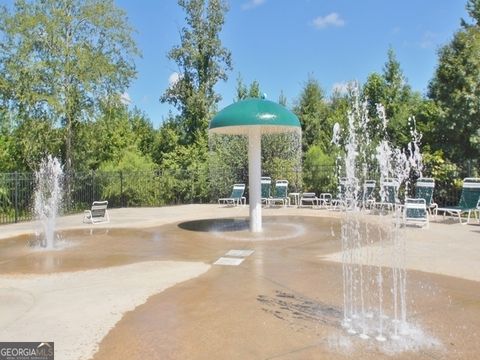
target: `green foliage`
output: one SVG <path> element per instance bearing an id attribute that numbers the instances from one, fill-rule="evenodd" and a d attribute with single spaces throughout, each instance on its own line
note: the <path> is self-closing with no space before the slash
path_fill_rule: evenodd
<path id="1" fill-rule="evenodd" d="M 129 120 L 130 126 L 133 136 L 133 141 L 136 146 L 141 152 L 144 155 L 148 156 L 153 154 L 154 141 L 156 134 L 152 124 L 145 113 L 134 107 L 133 111 L 129 112 Z"/>
<path id="2" fill-rule="evenodd" d="M 222 194 L 228 193 L 234 183 L 246 183 L 248 180 L 247 176 L 248 168 L 248 140 L 247 136 L 235 135 L 210 134 L 210 145 L 209 163 L 210 173 L 210 179 L 213 185 L 212 191 Z"/>
<path id="3" fill-rule="evenodd" d="M 168 58 L 176 63 L 179 68 L 180 74 L 179 80 L 168 88 L 160 98 L 161 102 L 166 102 L 174 106 L 180 111 L 182 135 L 185 145 L 191 145 L 201 138 L 205 138 L 209 121 L 215 110 L 217 103 L 221 100 L 221 96 L 215 92 L 214 88 L 219 80 L 227 81 L 227 72 L 232 68 L 230 51 L 223 47 L 219 35 L 224 23 L 224 19 L 227 6 L 223 0 L 195 0 L 179 0 L 178 3 L 186 13 L 186 21 L 187 25 L 182 28 L 180 35 L 180 45 L 173 47 L 168 54 Z"/>
<path id="4" fill-rule="evenodd" d="M 387 61 L 384 66 L 382 74 L 374 73 L 370 74 L 366 82 L 363 87 L 363 97 L 367 100 L 370 120 L 369 131 L 376 137 L 380 136 L 381 125 L 380 120 L 377 115 L 376 105 L 380 104 L 384 105 L 387 118 L 389 120 L 387 130 L 389 138 L 393 145 L 397 147 L 405 147 L 409 141 L 408 118 L 415 114 L 422 101 L 420 94 L 414 92 L 413 93 L 404 76 L 399 63 L 392 48 L 389 48 Z"/>
<path id="5" fill-rule="evenodd" d="M 444 146 L 445 140 L 444 136 L 447 132 L 443 128 L 438 126 L 440 120 L 442 116 L 442 110 L 434 100 L 425 99 L 420 104 L 415 115 L 417 129 L 422 135 L 423 150 L 427 152 L 433 152 L 440 151 Z"/>
<path id="6" fill-rule="evenodd" d="M 4 130 L 6 131 L 0 131 L 0 172 L 11 172 L 16 170 L 15 154 L 14 151 L 15 147 L 15 143 L 14 139 L 9 132 L 10 131 Z"/>
<path id="7" fill-rule="evenodd" d="M 262 168 L 264 175 L 269 176 L 274 180 L 284 179 L 289 181 L 289 185 L 290 189 L 300 190 L 302 185 L 302 179 L 301 164 L 302 160 L 301 145 L 301 138 L 299 133 L 275 133 L 273 134 L 264 134 L 262 137 Z"/>
<path id="8" fill-rule="evenodd" d="M 458 166 L 446 159 L 442 151 L 437 151 L 432 153 L 426 152 L 423 153 L 424 172 L 423 173 L 424 176 L 429 176 L 435 179 L 435 187 L 436 187 L 434 200 L 441 204 L 445 204 L 456 205 L 458 202 L 457 195 L 462 186 L 463 178 L 459 176 L 459 171 Z"/>
<path id="9" fill-rule="evenodd" d="M 102 198 L 107 199 L 113 202 L 121 203 L 127 206 L 145 206 L 152 205 L 157 203 L 158 188 L 154 185 L 158 183 L 154 169 L 155 165 L 149 158 L 143 156 L 138 150 L 132 149 L 125 149 L 118 160 L 112 160 L 102 163 L 99 169 L 102 173 L 112 174 L 104 178 L 102 189 Z"/>
<path id="10" fill-rule="evenodd" d="M 165 154 L 159 170 L 161 174 L 160 185 L 160 196 L 168 203 L 174 202 L 179 203 L 191 202 L 195 201 L 200 202 L 205 201 L 208 197 L 209 193 L 208 182 L 208 164 L 207 160 L 208 154 L 208 144 L 206 140 L 199 139 L 196 143 L 189 145 L 182 145 L 175 147 L 173 151 Z"/>
<path id="11" fill-rule="evenodd" d="M 52 127 L 51 123 L 47 121 L 27 119 L 17 127 L 13 131 L 11 140 L 15 141 L 10 149 L 13 153 L 16 160 L 16 165 L 15 170 L 24 171 L 34 171 L 38 169 L 38 163 L 49 154 L 59 156 L 61 149 L 61 130 Z"/>
<path id="12" fill-rule="evenodd" d="M 240 74 L 239 74 L 237 78 L 236 97 L 234 101 L 245 100 L 243 99 L 250 98 L 260 98 L 262 97 L 262 93 L 261 91 L 259 82 L 256 80 L 253 81 L 247 89 L 247 87 L 243 82 L 243 80 Z"/>
<path id="13" fill-rule="evenodd" d="M 131 36 L 132 30 L 127 22 L 125 13 L 114 5 L 113 0 L 67 0 L 63 1 L 51 0 L 38 1 L 16 0 L 12 12 L 4 10 L 0 13 L 0 31 L 3 43 L 2 51 L 0 55 L 2 87 L 2 101 L 16 117 L 20 121 L 43 119 L 64 127 L 64 151 L 67 171 L 75 167 L 75 150 L 79 144 L 77 137 L 78 124 L 94 115 L 101 100 L 108 96 L 117 96 L 127 88 L 135 73 L 133 58 L 138 52 Z"/>
<path id="14" fill-rule="evenodd" d="M 379 130 L 381 126 L 379 119 L 378 120 L 376 105 L 378 104 L 382 104 L 386 101 L 387 84 L 384 78 L 381 74 L 374 72 L 369 75 L 366 82 L 363 86 L 362 93 L 363 91 L 363 97 L 366 99 L 368 106 L 369 117 L 372 121 L 370 126 L 373 131 L 371 132 L 375 134 L 375 130 Z"/>
<path id="15" fill-rule="evenodd" d="M 305 192 L 306 190 L 313 191 L 318 193 L 326 192 L 335 193 L 337 181 L 337 177 L 334 170 L 335 168 L 335 157 L 324 153 L 320 146 L 315 145 L 310 147 L 305 155 L 305 158 L 303 166 L 303 179 Z"/>
<path id="16" fill-rule="evenodd" d="M 476 25 L 460 30 L 454 36 L 453 40 L 439 51 L 439 63 L 429 87 L 429 95 L 439 106 L 442 110 L 442 115 L 437 121 L 436 125 L 442 132 L 442 146 L 448 159 L 460 164 L 466 160 L 471 160 L 477 163 L 480 156 L 480 145 L 478 141 L 480 125 L 480 87 L 478 86 L 480 77 L 480 27 Z"/>
<path id="17" fill-rule="evenodd" d="M 317 80 L 310 76 L 304 86 L 297 104 L 293 110 L 301 122 L 303 143 L 302 148 L 305 153 L 311 145 L 317 145 L 326 150 L 329 146 L 331 138 L 333 124 L 329 123 L 327 117 L 327 109 L 324 98 L 324 93 Z"/>
<path id="18" fill-rule="evenodd" d="M 474 20 L 474 25 L 472 26 L 479 26 L 480 24 L 480 0 L 468 0 L 467 3 L 466 8 L 467 12 L 472 19 Z M 466 28 L 470 26 L 466 21 L 462 19 L 461 22 L 462 26 Z"/>
<path id="19" fill-rule="evenodd" d="M 165 154 L 172 153 L 176 150 L 174 149 L 181 144 L 181 131 L 179 128 L 180 126 L 175 118 L 172 116 L 165 120 L 162 124 L 159 130 L 155 134 L 152 147 L 152 157 L 157 164 L 161 165 L 163 161 Z"/>

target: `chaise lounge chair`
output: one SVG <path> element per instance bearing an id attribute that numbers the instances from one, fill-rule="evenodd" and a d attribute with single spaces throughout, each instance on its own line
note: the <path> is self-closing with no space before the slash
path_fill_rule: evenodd
<path id="1" fill-rule="evenodd" d="M 464 225 L 469 223 L 471 214 L 473 212 L 477 218 L 478 203 L 480 199 L 480 178 L 465 178 L 463 182 L 462 192 L 460 198 L 458 206 L 446 207 L 436 209 L 436 214 L 440 211 L 443 212 L 444 218 L 446 214 L 453 215 L 451 216 L 457 215 L 460 223 Z M 462 222 L 461 215 L 464 213 L 468 213 L 467 219 L 466 223 Z"/>
<path id="2" fill-rule="evenodd" d="M 385 179 L 381 186 L 383 190 L 384 194 L 384 198 L 382 198 L 380 202 L 375 204 L 381 209 L 385 208 L 388 210 L 395 210 L 396 206 L 400 205 L 397 196 L 399 188 L 399 184 L 397 180 L 393 179 Z"/>
<path id="3" fill-rule="evenodd" d="M 403 217 L 405 225 L 417 225 L 429 227 L 429 216 L 425 199 L 421 198 L 406 198 L 405 201 L 403 213 Z"/>
<path id="4" fill-rule="evenodd" d="M 361 199 L 361 203 L 360 205 L 365 209 L 373 207 L 375 204 L 375 196 L 374 192 L 376 185 L 376 181 L 374 180 L 366 180 L 363 187 L 363 191 L 360 198 Z"/>
<path id="5" fill-rule="evenodd" d="M 476 209 L 479 214 L 478 221 L 480 224 L 480 197 L 477 203 Z"/>
<path id="6" fill-rule="evenodd" d="M 269 204 L 277 204 L 275 203 L 281 202 L 283 206 L 288 205 L 290 205 L 290 199 L 288 196 L 288 181 L 286 180 L 277 180 L 275 184 L 275 192 L 274 197 L 269 199 Z"/>
<path id="7" fill-rule="evenodd" d="M 317 207 L 320 203 L 320 199 L 318 198 L 314 192 L 304 192 L 301 197 L 300 200 L 299 205 L 302 206 L 310 206 L 314 207 L 316 205 Z"/>
<path id="8" fill-rule="evenodd" d="M 339 180 L 338 193 L 336 198 L 331 199 L 331 210 L 341 210 L 342 208 L 346 208 L 347 205 L 346 200 L 347 182 L 347 178 L 343 177 L 342 176 Z"/>
<path id="9" fill-rule="evenodd" d="M 330 193 L 321 193 L 318 198 L 318 204 L 320 208 L 326 208 L 328 209 L 332 204 L 332 194 Z"/>
<path id="10" fill-rule="evenodd" d="M 234 184 L 233 187 L 230 197 L 217 199 L 219 204 L 223 204 L 235 206 L 237 205 L 246 204 L 246 197 L 243 196 L 245 189 L 245 184 Z"/>
<path id="11" fill-rule="evenodd" d="M 358 183 L 358 178 L 353 178 L 341 177 L 339 181 L 338 193 L 337 198 L 331 199 L 331 210 L 351 210 L 355 207 L 354 196 L 354 192 L 357 187 Z"/>
<path id="12" fill-rule="evenodd" d="M 85 210 L 84 215 L 83 222 L 86 223 L 96 224 L 103 223 L 109 223 L 109 216 L 107 208 L 108 206 L 108 201 L 94 201 L 90 210 Z"/>
<path id="13" fill-rule="evenodd" d="M 415 199 L 424 199 L 426 207 L 430 214 L 435 214 L 438 206 L 433 200 L 433 196 L 435 185 L 435 180 L 432 178 L 419 178 L 415 185 Z"/>
<path id="14" fill-rule="evenodd" d="M 269 177 L 261 177 L 261 203 L 267 205 L 269 200 L 271 197 L 271 178 Z"/>

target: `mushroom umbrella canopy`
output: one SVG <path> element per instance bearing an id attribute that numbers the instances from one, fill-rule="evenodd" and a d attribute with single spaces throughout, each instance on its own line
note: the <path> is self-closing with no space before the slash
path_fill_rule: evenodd
<path id="1" fill-rule="evenodd" d="M 261 134 L 268 133 L 301 132 L 301 126 L 297 116 L 281 105 L 265 99 L 253 98 L 249 98 L 232 104 L 223 109 L 210 121 L 209 132 L 220 134 L 243 135 L 248 135 L 249 181 L 250 231 L 259 233 L 262 229 L 261 208 Z"/>

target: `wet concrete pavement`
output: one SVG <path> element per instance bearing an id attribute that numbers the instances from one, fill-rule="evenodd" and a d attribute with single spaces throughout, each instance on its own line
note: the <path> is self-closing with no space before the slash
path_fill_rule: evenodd
<path id="1" fill-rule="evenodd" d="M 132 359 L 156 358 L 161 359 L 404 359 L 475 359 L 480 348 L 476 341 L 480 333 L 480 283 L 416 272 L 409 272 L 408 288 L 410 320 L 423 329 L 421 344 L 413 344 L 410 351 L 399 351 L 393 346 L 365 340 L 347 334 L 340 324 L 342 319 L 342 270 L 340 264 L 319 260 L 318 255 L 338 250 L 339 245 L 332 233 L 338 233 L 338 221 L 328 219 L 315 219 L 304 236 L 289 240 L 254 242 L 234 242 L 213 237 L 207 233 L 195 233 L 187 235 L 189 243 L 201 243 L 206 257 L 209 253 L 210 263 L 230 249 L 254 249 L 254 253 L 237 266 L 215 266 L 199 279 L 181 284 L 151 298 L 146 304 L 127 314 L 103 341 L 95 359 L 111 359 L 125 357 Z M 173 225 L 164 227 L 165 233 L 177 231 Z M 187 245 L 183 256 L 190 252 Z"/>

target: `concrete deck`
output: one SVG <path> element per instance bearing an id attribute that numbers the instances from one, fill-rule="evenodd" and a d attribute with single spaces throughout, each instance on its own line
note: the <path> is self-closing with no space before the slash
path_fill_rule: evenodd
<path id="1" fill-rule="evenodd" d="M 200 219 L 239 218 L 248 216 L 248 207 L 220 207 L 216 205 L 188 205 L 176 207 L 110 210 L 111 223 L 102 225 L 81 224 L 82 214 L 59 218 L 58 227 L 72 237 L 74 246 L 48 253 L 34 252 L 20 245 L 34 229 L 34 223 L 0 226 L 0 278 L 4 281 L 31 276 L 50 276 L 57 273 L 74 274 L 80 271 L 123 268 L 132 264 L 159 262 L 205 264 L 210 266 L 208 270 L 172 283 L 173 287 L 152 290 L 147 297 L 127 310 L 99 344 L 94 359 L 225 359 L 475 359 L 480 349 L 477 339 L 480 333 L 480 226 L 449 223 L 431 223 L 430 229 L 406 228 L 409 305 L 410 319 L 424 330 L 423 340 L 411 346 L 408 351 L 398 351 L 395 346 L 366 343 L 356 337 L 347 335 L 340 325 L 342 313 L 342 283 L 338 236 L 341 213 L 315 209 L 277 208 L 264 210 L 264 217 L 272 217 L 279 241 L 240 239 L 188 228 L 188 222 Z M 212 265 L 231 250 L 254 250 L 253 254 L 244 257 L 239 266 Z M 285 228 L 278 219 L 288 215 L 292 223 L 310 230 L 289 239 L 290 228 Z M 51 315 L 62 322 L 62 304 L 57 302 Z M 137 270 L 129 275 L 143 277 L 146 269 Z M 15 291 L 15 281 L 9 288 L 3 292 L 12 295 Z M 54 345 L 60 347 L 63 340 L 60 336 Z M 137 291 L 130 285 L 125 290 Z M 97 296 L 86 291 L 85 296 Z M 372 223 L 379 218 L 372 216 Z"/>

